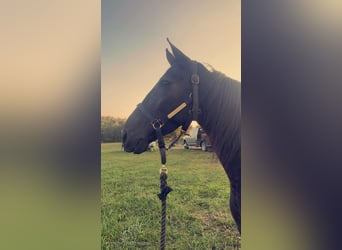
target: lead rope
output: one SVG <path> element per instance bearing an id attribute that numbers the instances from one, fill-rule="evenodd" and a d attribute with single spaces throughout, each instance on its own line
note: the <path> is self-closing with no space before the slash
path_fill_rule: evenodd
<path id="1" fill-rule="evenodd" d="M 158 196 L 161 201 L 162 205 L 161 216 L 161 229 L 160 246 L 160 250 L 164 250 L 165 249 L 165 245 L 166 223 L 166 202 L 167 194 L 172 191 L 171 187 L 167 186 L 167 178 L 166 157 L 166 150 L 163 136 L 161 130 L 161 126 L 154 126 L 156 133 L 158 141 L 158 145 L 160 153 L 162 166 L 160 170 L 160 192 Z"/>
<path id="2" fill-rule="evenodd" d="M 170 150 L 178 141 L 182 135 L 184 135 L 186 131 L 182 129 L 180 134 L 174 139 L 166 149 L 166 150 Z"/>
<path id="3" fill-rule="evenodd" d="M 193 95 L 191 115 L 184 125 L 183 125 L 181 134 L 170 144 L 168 148 L 165 147 L 164 139 L 160 128 L 164 125 L 163 120 L 159 119 L 153 120 L 153 116 L 151 116 L 149 112 L 146 111 L 142 104 L 138 104 L 137 108 L 150 120 L 152 120 L 151 124 L 156 133 L 158 141 L 158 145 L 160 153 L 162 166 L 160 169 L 160 192 L 158 196 L 162 203 L 161 220 L 161 229 L 160 246 L 160 250 L 165 250 L 165 243 L 166 221 L 166 202 L 167 194 L 172 191 L 171 187 L 167 186 L 167 179 L 166 156 L 166 150 L 169 150 L 179 139 L 185 132 L 189 126 L 192 120 L 197 120 L 198 116 L 200 112 L 199 105 L 198 89 L 199 81 L 199 77 L 197 73 L 197 63 L 193 60 L 192 67 L 194 72 L 191 77 L 191 80 L 193 88 Z M 178 113 L 188 105 L 187 101 L 180 104 L 180 105 L 167 115 L 167 119 L 170 119 Z"/>

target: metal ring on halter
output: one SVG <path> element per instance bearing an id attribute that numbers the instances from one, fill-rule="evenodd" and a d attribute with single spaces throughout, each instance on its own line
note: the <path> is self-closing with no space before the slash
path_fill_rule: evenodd
<path id="1" fill-rule="evenodd" d="M 199 84 L 199 75 L 197 73 L 193 73 L 195 74 L 192 74 L 191 78 L 191 82 L 194 84 Z"/>
<path id="2" fill-rule="evenodd" d="M 161 121 L 163 120 L 157 119 L 155 120 L 151 123 L 151 124 L 154 130 L 155 128 L 155 130 L 158 129 L 159 129 L 163 127 L 164 125 L 165 124 Z"/>

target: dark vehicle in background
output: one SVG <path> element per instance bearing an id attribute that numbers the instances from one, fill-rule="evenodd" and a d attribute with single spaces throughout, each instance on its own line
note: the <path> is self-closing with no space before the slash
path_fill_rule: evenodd
<path id="1" fill-rule="evenodd" d="M 202 128 L 194 127 L 195 128 L 191 128 L 190 132 L 183 137 L 183 144 L 185 149 L 189 149 L 189 147 L 201 147 L 202 151 L 208 151 L 212 146 L 210 142 L 209 138 L 205 132 Z"/>

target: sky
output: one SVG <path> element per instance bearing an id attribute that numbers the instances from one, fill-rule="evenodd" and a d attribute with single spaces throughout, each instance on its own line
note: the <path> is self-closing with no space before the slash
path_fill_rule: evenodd
<path id="1" fill-rule="evenodd" d="M 235 0 L 215 0 L 209 1 L 187 0 L 144 0 L 102 0 L 101 34 L 101 115 L 106 115 L 123 118 L 127 118 L 130 114 L 157 82 L 167 69 L 169 65 L 166 59 L 165 49 L 169 47 L 166 38 L 168 37 L 172 43 L 192 59 L 202 63 L 206 63 L 230 77 L 240 81 L 241 77 L 241 1 Z"/>

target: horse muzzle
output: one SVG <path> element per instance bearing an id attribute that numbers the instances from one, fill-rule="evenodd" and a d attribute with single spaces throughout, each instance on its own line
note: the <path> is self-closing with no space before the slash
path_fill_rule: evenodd
<path id="1" fill-rule="evenodd" d="M 141 137 L 138 137 L 132 136 L 125 130 L 124 129 L 122 139 L 124 151 L 127 152 L 132 152 L 135 154 L 139 154 L 145 152 L 148 148 L 148 140 Z"/>

